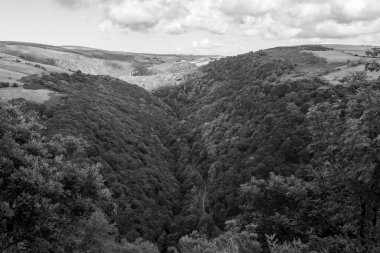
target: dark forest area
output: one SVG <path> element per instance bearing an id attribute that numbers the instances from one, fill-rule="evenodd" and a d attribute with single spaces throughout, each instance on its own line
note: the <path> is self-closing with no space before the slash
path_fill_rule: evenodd
<path id="1" fill-rule="evenodd" d="M 220 59 L 202 67 L 179 85 L 163 87 L 151 93 L 139 87 L 108 76 L 92 76 L 78 71 L 71 75 L 65 73 L 24 77 L 25 88 L 34 89 L 42 87 L 62 94 L 53 105 L 41 105 L 18 99 L 0 105 L 0 217 L 0 248 L 2 252 L 115 252 L 146 253 L 150 252 L 211 253 L 312 253 L 375 253 L 380 252 L 379 210 L 380 200 L 380 81 L 367 79 L 365 72 L 350 75 L 333 85 L 317 75 L 305 74 L 307 69 L 317 64 L 322 71 L 330 67 L 325 60 L 302 50 L 321 50 L 321 46 L 304 46 L 260 51 Z"/>

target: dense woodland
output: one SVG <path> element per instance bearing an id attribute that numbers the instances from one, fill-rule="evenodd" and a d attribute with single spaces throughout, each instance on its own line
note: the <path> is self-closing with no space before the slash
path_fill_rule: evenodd
<path id="1" fill-rule="evenodd" d="M 110 77 L 85 75 L 80 72 L 72 74 L 54 74 L 41 77 L 33 76 L 24 79 L 27 88 L 47 88 L 61 93 L 52 105 L 37 105 L 18 100 L 0 104 L 1 208 L 0 245 L 2 252 L 103 252 L 260 253 L 292 253 L 315 252 L 325 253 L 380 253 L 379 209 L 380 205 L 380 82 L 367 80 L 365 73 L 355 73 L 341 80 L 341 84 L 333 86 L 316 75 L 299 75 L 315 64 L 323 71 L 329 67 L 325 61 L 301 50 L 329 50 L 318 46 L 280 48 L 229 57 L 208 64 L 192 75 L 181 85 L 162 88 L 151 94 L 141 88 Z"/>

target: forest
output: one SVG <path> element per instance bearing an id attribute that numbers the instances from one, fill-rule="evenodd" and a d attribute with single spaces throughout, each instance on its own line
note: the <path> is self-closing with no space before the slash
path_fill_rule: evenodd
<path id="1" fill-rule="evenodd" d="M 315 65 L 328 69 L 326 61 L 302 50 L 321 50 L 321 46 L 309 46 L 264 50 L 221 59 L 205 65 L 179 85 L 163 87 L 151 94 L 139 87 L 108 76 L 94 76 L 80 73 L 24 77 L 25 88 L 34 89 L 43 87 L 61 93 L 54 105 L 39 105 L 19 99 L 0 104 L 0 177 L 1 199 L 0 248 L 2 252 L 112 252 L 145 253 L 151 252 L 188 253 L 379 253 L 380 247 L 380 81 L 368 79 L 365 72 L 354 73 L 340 80 L 339 85 L 333 85 L 317 75 L 299 75 L 303 70 Z"/>

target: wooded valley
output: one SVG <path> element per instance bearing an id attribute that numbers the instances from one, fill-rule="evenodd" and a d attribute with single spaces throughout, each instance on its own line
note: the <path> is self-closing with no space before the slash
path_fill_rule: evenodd
<path id="1" fill-rule="evenodd" d="M 320 74 L 333 67 L 325 60 L 303 50 L 329 50 L 321 46 L 300 46 L 259 51 L 213 61 L 189 76 L 179 85 L 162 87 L 151 93 L 138 86 L 107 76 L 94 76 L 78 71 L 72 74 L 62 73 L 23 77 L 26 89 L 48 89 L 61 94 L 52 104 L 38 104 L 16 99 L 0 104 L 0 248 L 2 252 L 147 252 L 214 253 L 301 253 L 305 252 L 332 253 L 380 253 L 380 81 L 367 78 L 365 72 L 353 73 L 333 85 Z M 310 70 L 317 65 L 318 71 Z"/>

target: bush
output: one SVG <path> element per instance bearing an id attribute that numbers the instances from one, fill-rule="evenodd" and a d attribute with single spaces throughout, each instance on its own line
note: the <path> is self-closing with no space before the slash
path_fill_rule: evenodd
<path id="1" fill-rule="evenodd" d="M 139 76 L 145 76 L 150 75 L 152 74 L 150 70 L 143 64 L 139 63 L 133 63 L 132 66 L 134 70 L 132 73 L 134 73 L 134 75 Z"/>
<path id="2" fill-rule="evenodd" d="M 266 235 L 268 245 L 270 253 L 312 253 L 315 251 L 309 251 L 309 247 L 305 244 L 304 244 L 298 239 L 299 240 L 294 240 L 291 242 L 285 242 L 281 244 L 279 244 L 277 239 L 275 239 L 275 235 Z"/>
<path id="3" fill-rule="evenodd" d="M 0 84 L 0 88 L 5 88 L 10 86 L 11 85 L 7 82 L 1 82 Z"/>

